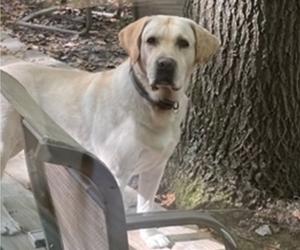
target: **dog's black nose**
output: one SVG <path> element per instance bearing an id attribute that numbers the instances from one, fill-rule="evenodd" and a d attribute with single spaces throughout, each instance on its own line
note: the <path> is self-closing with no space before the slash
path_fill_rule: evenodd
<path id="1" fill-rule="evenodd" d="M 176 65 L 176 63 L 174 59 L 165 57 L 161 57 L 163 58 L 159 58 L 156 63 L 157 63 L 157 69 L 162 70 L 171 70 L 171 71 L 175 69 Z"/>
<path id="2" fill-rule="evenodd" d="M 161 57 L 157 59 L 156 64 L 156 77 L 154 82 L 156 86 L 173 86 L 174 84 L 174 77 L 177 65 L 175 60 L 171 58 L 167 57 Z"/>

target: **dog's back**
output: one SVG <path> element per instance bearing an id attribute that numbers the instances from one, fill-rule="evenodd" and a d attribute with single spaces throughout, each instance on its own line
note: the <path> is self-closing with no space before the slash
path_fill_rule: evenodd
<path id="1" fill-rule="evenodd" d="M 32 98 L 62 127 L 69 132 L 72 136 L 76 138 L 77 131 L 83 132 L 78 129 L 84 117 L 79 115 L 81 106 L 83 102 L 84 94 L 92 81 L 96 74 L 86 72 L 77 70 L 63 69 L 39 65 L 31 63 L 15 63 L 0 68 L 8 73 L 21 83 L 25 87 Z M 20 141 L 21 135 L 18 131 L 20 130 L 19 125 L 20 117 L 1 94 L 1 122 L 1 155 L 3 151 L 6 158 L 12 158 L 6 151 L 11 151 L 11 148 Z M 23 148 L 18 148 L 18 152 Z M 7 136 L 11 134 L 15 136 Z"/>

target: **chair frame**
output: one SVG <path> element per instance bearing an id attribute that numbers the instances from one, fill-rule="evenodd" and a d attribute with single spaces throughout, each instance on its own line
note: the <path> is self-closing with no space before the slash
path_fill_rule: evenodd
<path id="1" fill-rule="evenodd" d="M 1 92 L 8 101 L 12 104 L 15 109 L 22 117 L 21 121 L 24 134 L 25 150 L 26 160 L 33 191 L 42 225 L 45 238 L 32 239 L 35 246 L 45 246 L 49 249 L 54 250 L 63 250 L 63 247 L 59 228 L 43 168 L 43 163 L 51 163 L 67 167 L 68 171 L 79 183 L 85 187 L 87 193 L 101 208 L 105 214 L 108 242 L 110 250 L 124 250 L 128 248 L 127 230 L 146 228 L 186 225 L 196 225 L 200 228 L 210 228 L 216 231 L 221 238 L 227 250 L 237 250 L 238 247 L 233 236 L 227 228 L 208 214 L 200 211 L 162 211 L 156 212 L 125 215 L 121 193 L 116 181 L 108 168 L 98 159 L 81 146 L 52 120 L 38 105 L 30 96 L 24 87 L 14 78 L 1 69 Z M 44 119 L 37 119 L 36 113 Z M 78 177 L 80 174 L 84 176 L 84 180 Z"/>
<path id="2" fill-rule="evenodd" d="M 47 15 L 59 9 L 58 5 L 53 7 L 51 7 L 34 12 L 24 17 L 18 21 L 17 22 L 18 25 L 30 28 L 38 29 L 42 29 L 51 31 L 64 33 L 71 34 L 84 35 L 88 34 L 90 29 L 92 25 L 92 8 L 86 8 L 85 12 L 85 20 L 86 18 L 85 26 L 82 30 L 78 31 L 73 30 L 69 29 L 57 28 L 59 27 L 45 25 L 30 23 L 29 21 L 35 18 L 40 16 Z"/>
<path id="3" fill-rule="evenodd" d="M 93 20 L 92 15 L 92 6 L 90 7 L 83 8 L 81 9 L 85 9 L 85 26 L 82 30 L 78 31 L 70 29 L 61 28 L 49 25 L 45 25 L 32 23 L 30 21 L 40 16 L 47 15 L 48 15 L 55 11 L 59 10 L 62 6 L 51 6 L 51 7 L 39 10 L 32 13 L 24 17 L 17 21 L 17 25 L 35 29 L 42 29 L 51 31 L 55 32 L 59 32 L 68 34 L 81 35 L 83 36 L 88 34 L 91 28 Z M 119 18 L 123 9 L 123 4 L 120 0 L 119 2 L 119 6 L 117 12 L 114 14 L 110 17 L 114 17 Z M 64 0 L 64 4 L 68 3 Z M 103 14 L 102 12 L 103 16 L 105 16 L 104 12 Z M 108 13 L 107 16 L 110 16 Z"/>

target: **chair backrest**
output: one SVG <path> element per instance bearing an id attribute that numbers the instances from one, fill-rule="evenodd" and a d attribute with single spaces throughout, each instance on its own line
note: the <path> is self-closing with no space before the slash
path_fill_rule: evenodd
<path id="1" fill-rule="evenodd" d="M 26 160 L 34 194 L 46 239 L 46 243 L 49 249 L 54 250 L 107 250 L 124 250 L 128 249 L 125 215 L 120 191 L 114 178 L 106 166 L 98 159 L 83 148 L 48 116 L 30 96 L 24 87 L 12 76 L 1 70 L 1 91 L 4 96 L 21 116 L 24 136 Z"/>

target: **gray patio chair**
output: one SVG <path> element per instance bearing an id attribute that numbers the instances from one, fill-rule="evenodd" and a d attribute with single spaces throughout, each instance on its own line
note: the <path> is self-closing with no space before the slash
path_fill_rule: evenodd
<path id="1" fill-rule="evenodd" d="M 1 92 L 22 117 L 21 121 L 24 134 L 26 160 L 33 191 L 42 225 L 42 230 L 29 233 L 30 238 L 35 247 L 45 247 L 50 250 L 128 250 L 127 230 L 178 225 L 196 225 L 202 228 L 210 228 L 217 232 L 227 250 L 237 250 L 238 248 L 232 235 L 226 227 L 206 213 L 198 211 L 164 211 L 140 214 L 133 214 L 125 216 L 121 194 L 117 184 L 112 174 L 102 162 L 82 147 L 52 120 L 37 104 L 30 96 L 24 87 L 12 76 L 1 70 Z"/>

